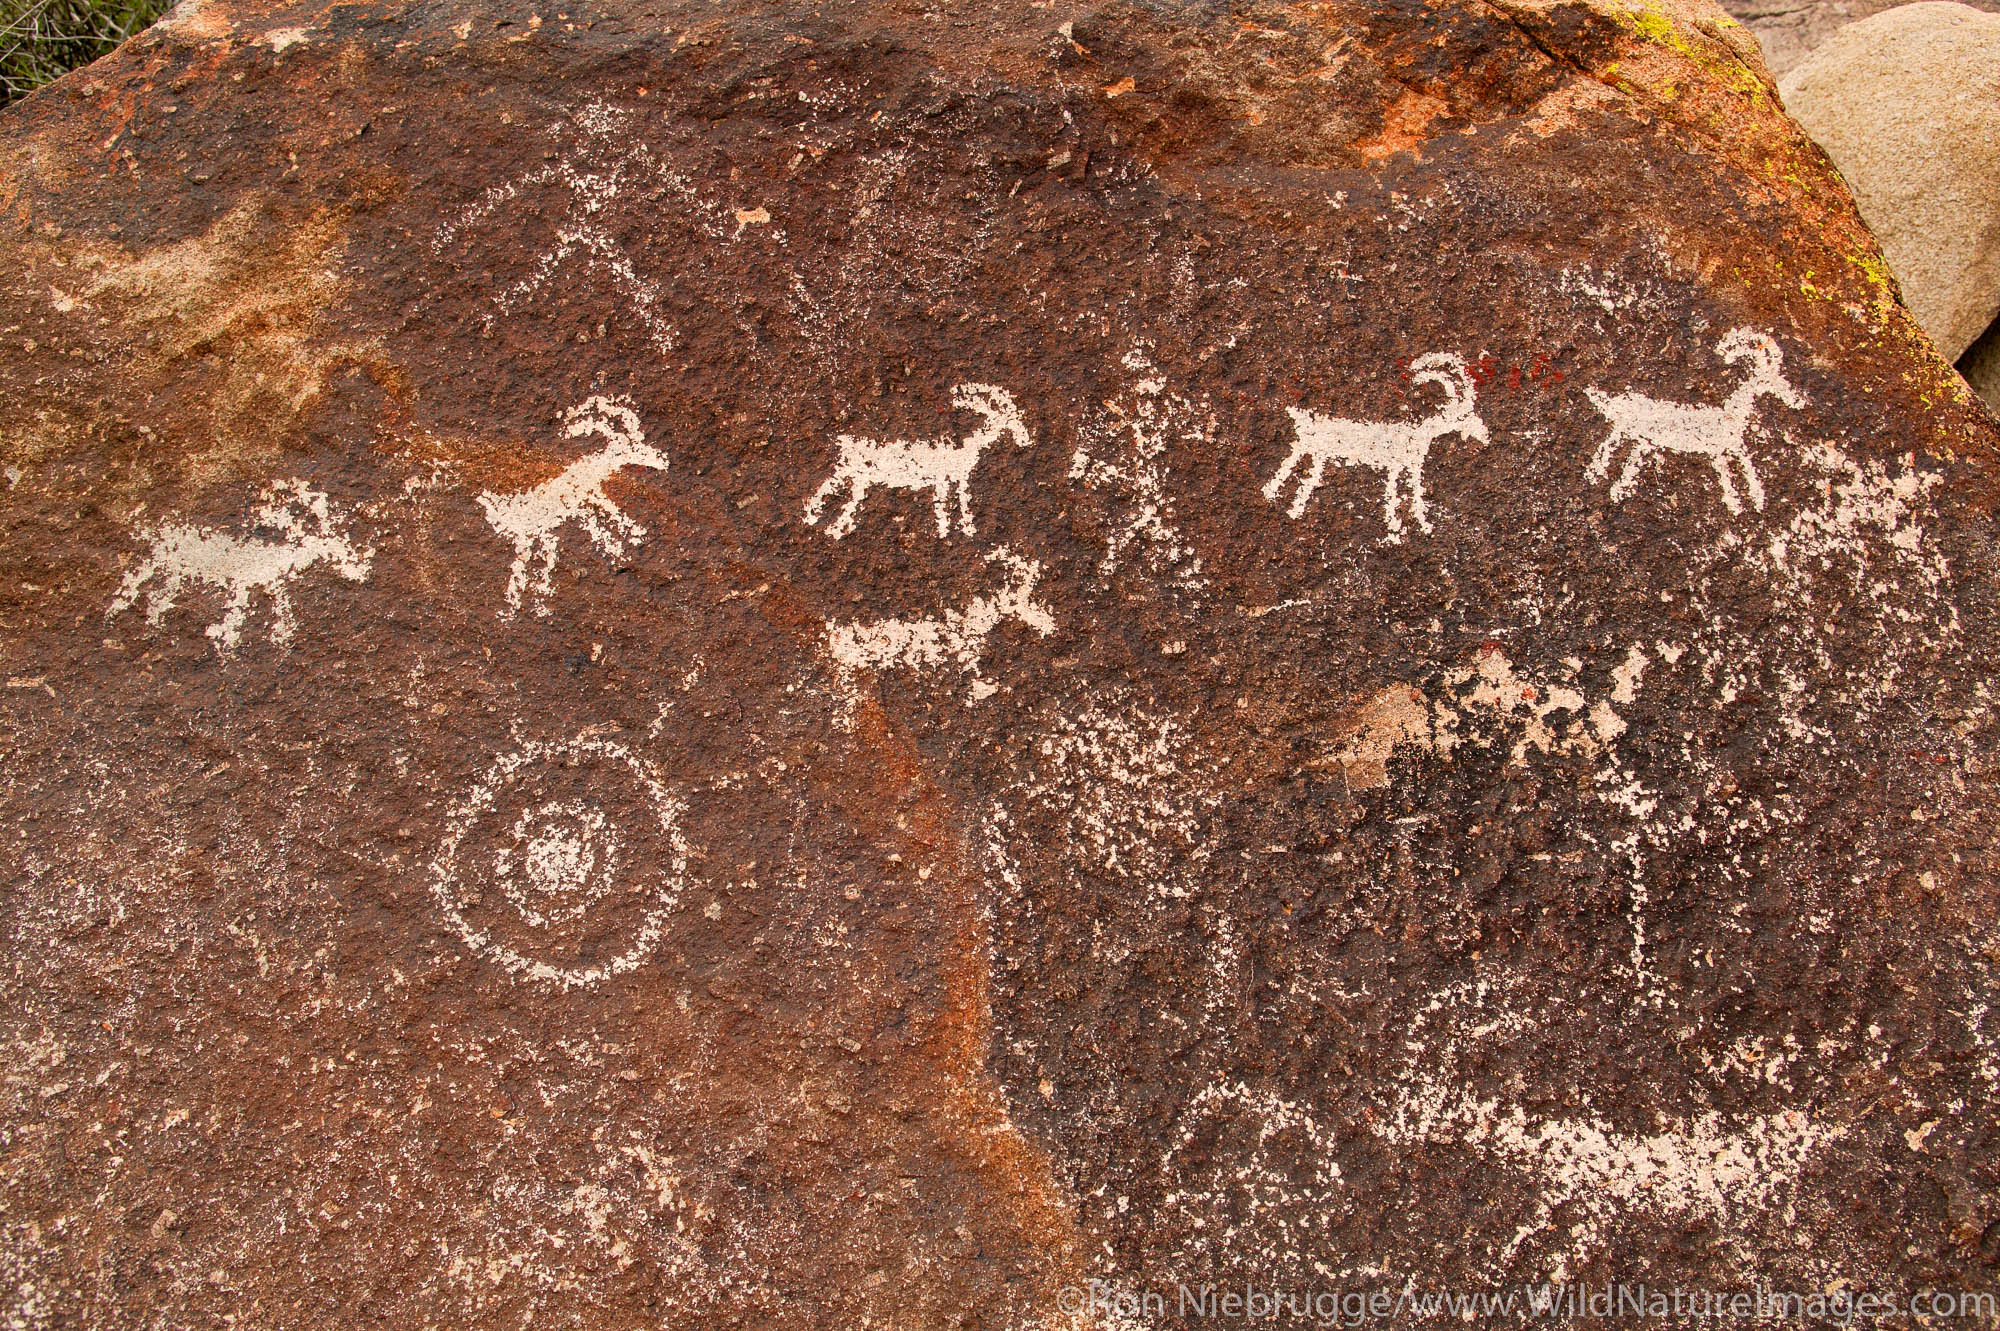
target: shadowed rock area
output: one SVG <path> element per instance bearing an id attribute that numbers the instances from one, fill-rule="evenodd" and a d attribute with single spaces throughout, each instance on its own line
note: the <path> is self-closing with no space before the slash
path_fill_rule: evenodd
<path id="1" fill-rule="evenodd" d="M 0 756 L 0 1049 L 0 1307 L 15 1326 L 948 1327 L 1198 1326 L 1175 1287 L 1472 1292 L 1554 1280 L 1733 1290 L 1991 1290 L 2000 1250 L 1994 928 L 1995 428 L 1910 320 L 1844 188 L 1779 106 L 1753 43 L 1707 5 L 906 5 L 264 6 L 208 0 L 0 116 Z M 1077 1306 L 1076 1289 L 1167 1308 L 1138 1318 Z"/>

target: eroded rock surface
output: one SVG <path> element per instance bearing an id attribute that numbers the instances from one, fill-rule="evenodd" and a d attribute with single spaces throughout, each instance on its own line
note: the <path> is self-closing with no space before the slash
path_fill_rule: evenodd
<path id="1" fill-rule="evenodd" d="M 14 1325 L 1028 1327 L 1090 1325 L 1067 1289 L 1495 1290 L 1552 1279 L 1811 1291 L 1990 1288 L 2000 1239 L 1995 1151 L 1995 430 L 1907 317 L 1849 201 L 1718 10 L 1542 5 L 1149 7 L 235 5 L 213 0 L 0 117 L 5 948 L 0 1283 Z"/>

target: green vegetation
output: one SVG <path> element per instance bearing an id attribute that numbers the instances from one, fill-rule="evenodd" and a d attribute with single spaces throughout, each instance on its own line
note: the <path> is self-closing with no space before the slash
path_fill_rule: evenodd
<path id="1" fill-rule="evenodd" d="M 72 69 L 93 62 L 157 19 L 170 7 L 169 0 L 0 0 L 0 106 L 6 105 Z"/>

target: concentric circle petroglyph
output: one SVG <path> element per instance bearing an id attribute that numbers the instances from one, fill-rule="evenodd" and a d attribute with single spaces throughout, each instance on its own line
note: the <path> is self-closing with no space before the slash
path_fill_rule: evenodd
<path id="1" fill-rule="evenodd" d="M 432 893 L 448 922 L 471 950 L 518 976 L 566 988 L 586 986 L 635 969 L 653 951 L 684 888 L 688 851 L 679 823 L 682 806 L 651 765 L 612 740 L 587 736 L 562 742 L 531 743 L 500 757 L 452 810 L 432 867 Z"/>

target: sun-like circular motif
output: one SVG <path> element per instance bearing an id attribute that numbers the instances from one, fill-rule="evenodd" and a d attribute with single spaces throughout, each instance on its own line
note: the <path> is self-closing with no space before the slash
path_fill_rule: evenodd
<path id="1" fill-rule="evenodd" d="M 649 763 L 612 740 L 588 736 L 562 742 L 531 743 L 500 757 L 451 811 L 432 868 L 432 893 L 445 917 L 470 949 L 519 976 L 569 989 L 634 970 L 656 946 L 684 887 L 688 853 L 678 822 L 682 807 Z"/>

